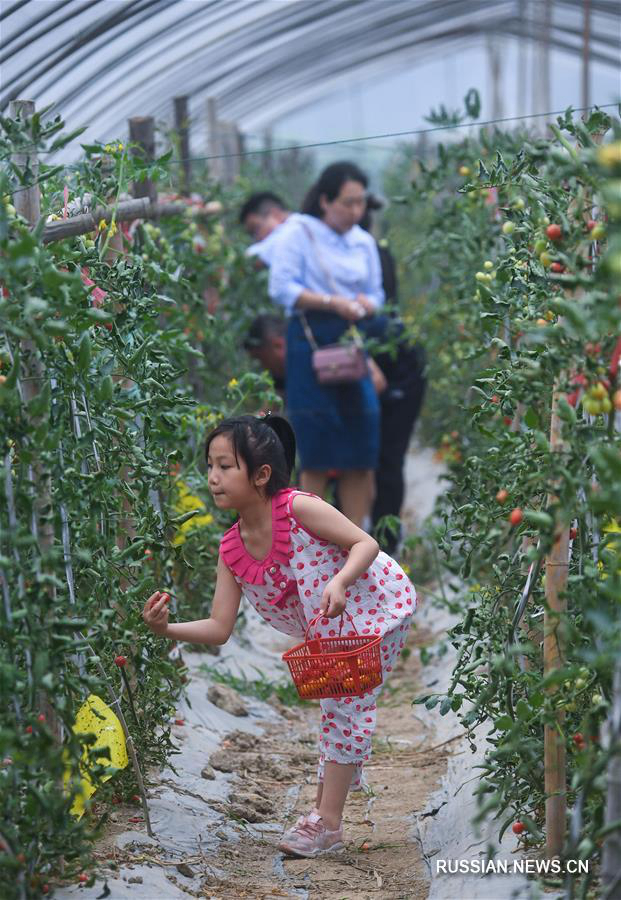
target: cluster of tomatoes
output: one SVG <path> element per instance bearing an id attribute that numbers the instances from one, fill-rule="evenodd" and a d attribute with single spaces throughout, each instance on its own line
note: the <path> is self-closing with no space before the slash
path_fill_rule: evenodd
<path id="1" fill-rule="evenodd" d="M 351 694 L 356 694 L 358 690 L 355 679 L 352 675 L 349 663 L 344 660 L 326 661 L 325 669 L 319 671 L 311 670 L 296 677 L 296 684 L 300 697 L 309 699 L 334 693 L 337 690 L 345 696 Z M 361 663 L 359 667 L 359 675 L 360 693 L 368 690 L 377 685 L 377 675 L 372 669 L 369 663 Z"/>

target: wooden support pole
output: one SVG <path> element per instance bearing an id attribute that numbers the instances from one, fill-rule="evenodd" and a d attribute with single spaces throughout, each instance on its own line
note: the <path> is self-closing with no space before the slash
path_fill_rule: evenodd
<path id="1" fill-rule="evenodd" d="M 130 142 L 136 145 L 132 151 L 135 156 L 140 156 L 146 161 L 153 161 L 155 154 L 155 133 L 153 117 L 134 117 L 129 119 L 129 134 Z M 152 179 L 147 178 L 143 181 L 137 181 L 133 183 L 132 192 L 135 198 L 147 197 L 154 203 L 158 195 Z"/>
<path id="2" fill-rule="evenodd" d="M 222 146 L 220 128 L 220 124 L 218 120 L 216 99 L 210 96 L 207 100 L 207 120 L 208 142 L 208 153 L 209 157 L 214 157 L 209 160 L 209 175 L 216 181 L 220 181 L 222 177 L 223 160 L 219 158 L 222 153 Z"/>
<path id="3" fill-rule="evenodd" d="M 587 108 L 590 104 L 590 52 L 591 30 L 591 0 L 583 0 L 583 36 L 582 59 L 582 76 L 581 80 L 582 86 L 582 106 Z M 588 118 L 588 110 L 584 110 L 583 117 Z"/>
<path id="4" fill-rule="evenodd" d="M 273 147 L 273 133 L 271 127 L 265 129 L 263 136 L 263 147 L 264 153 L 262 157 L 262 169 L 265 175 L 269 176 L 273 175 L 274 166 L 273 165 L 273 155 L 272 151 Z"/>
<path id="5" fill-rule="evenodd" d="M 18 214 L 22 216 L 33 226 L 40 218 L 40 190 L 37 183 L 38 179 L 39 165 L 36 149 L 31 145 L 12 154 L 12 162 L 23 173 L 31 172 L 32 187 L 23 188 L 15 192 L 13 199 L 13 204 Z M 10 103 L 10 117 L 14 119 L 19 118 L 23 121 L 31 119 L 35 111 L 34 101 L 24 100 L 15 100 Z"/>
<path id="6" fill-rule="evenodd" d="M 546 677 L 564 665 L 563 618 L 567 610 L 565 594 L 568 577 L 569 551 L 569 525 L 555 534 L 552 548 L 545 561 L 545 588 L 546 604 L 544 615 L 543 669 Z M 545 806 L 546 826 L 546 854 L 548 859 L 555 859 L 561 855 L 565 839 L 566 825 L 566 760 L 564 730 L 565 713 L 563 709 L 556 708 L 554 724 L 544 726 L 544 771 L 546 802 Z M 553 392 L 550 433 L 550 449 L 553 454 L 563 450 L 562 422 L 558 414 L 559 389 L 556 385 Z M 553 504 L 557 498 L 552 494 L 548 499 L 548 505 Z M 549 693 L 553 695 L 558 688 L 549 688 Z"/>
<path id="7" fill-rule="evenodd" d="M 617 660 L 613 682 L 612 703 L 607 722 L 607 748 L 612 751 L 607 768 L 607 790 L 605 823 L 611 828 L 604 841 L 601 869 L 602 895 L 603 900 L 621 900 L 621 828 L 612 826 L 621 821 L 621 661 Z"/>
<path id="8" fill-rule="evenodd" d="M 180 176 L 181 190 L 181 194 L 185 196 L 189 195 L 191 184 L 191 162 L 190 158 L 188 96 L 175 97 L 173 101 L 174 106 L 175 130 L 178 136 L 179 148 L 179 154 L 181 161 Z"/>
<path id="9" fill-rule="evenodd" d="M 147 197 L 139 199 L 122 201 L 116 206 L 100 207 L 92 211 L 68 218 L 47 223 L 43 231 L 42 238 L 43 243 L 48 243 L 66 238 L 89 233 L 95 230 L 102 219 L 109 224 L 114 216 L 115 222 L 131 221 L 137 219 L 157 219 L 186 214 L 189 208 L 185 203 L 151 203 Z M 221 213 L 223 208 L 219 201 L 211 201 L 201 211 L 201 215 L 209 216 Z"/>

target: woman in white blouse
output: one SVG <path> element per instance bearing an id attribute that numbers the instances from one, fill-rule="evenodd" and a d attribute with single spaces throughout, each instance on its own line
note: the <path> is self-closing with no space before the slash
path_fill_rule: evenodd
<path id="1" fill-rule="evenodd" d="M 269 281 L 270 295 L 288 314 L 286 383 L 288 414 L 296 434 L 301 463 L 300 487 L 323 497 L 329 478 L 337 477 L 340 508 L 355 524 L 362 525 L 370 512 L 374 491 L 373 472 L 377 464 L 379 441 L 379 404 L 370 375 L 357 382 L 339 385 L 320 385 L 311 366 L 312 350 L 301 323 L 299 312 L 304 313 L 318 346 L 336 343 L 353 322 L 362 324 L 365 317 L 373 316 L 384 302 L 380 262 L 375 240 L 357 224 L 365 212 L 367 177 L 352 163 L 336 163 L 326 168 L 306 198 L 302 215 L 284 229 L 275 243 Z"/>

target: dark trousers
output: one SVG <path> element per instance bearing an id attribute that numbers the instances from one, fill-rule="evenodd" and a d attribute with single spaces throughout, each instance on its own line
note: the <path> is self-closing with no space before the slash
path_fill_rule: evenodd
<path id="1" fill-rule="evenodd" d="M 399 391 L 391 391 L 390 386 L 381 404 L 380 451 L 379 463 L 376 472 L 376 497 L 372 512 L 372 524 L 374 528 L 382 517 L 388 515 L 399 517 L 403 503 L 405 490 L 404 473 L 405 458 L 415 425 L 422 406 L 426 381 L 420 370 L 418 376 Z M 378 536 L 382 549 L 390 555 L 394 552 L 399 540 L 400 534 L 389 529 L 385 529 L 383 534 Z"/>

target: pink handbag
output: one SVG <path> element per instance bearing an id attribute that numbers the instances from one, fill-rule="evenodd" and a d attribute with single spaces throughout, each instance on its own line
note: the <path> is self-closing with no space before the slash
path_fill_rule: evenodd
<path id="1" fill-rule="evenodd" d="M 368 367 L 365 352 L 358 333 L 354 332 L 354 339 L 344 343 L 327 345 L 323 347 L 319 347 L 316 342 L 304 313 L 300 312 L 300 318 L 303 329 L 312 349 L 311 363 L 319 384 L 336 385 L 357 382 L 364 378 L 368 373 Z"/>
<path id="2" fill-rule="evenodd" d="M 303 311 L 299 311 L 299 315 L 305 335 L 312 349 L 311 363 L 319 384 L 334 385 L 353 383 L 362 380 L 368 373 L 368 368 L 366 354 L 358 331 L 352 325 L 353 338 L 344 343 L 334 344 L 318 347 L 305 315 Z M 325 266 L 312 232 L 306 224 L 302 223 L 312 245 L 314 246 L 318 262 L 333 293 L 338 293 L 331 274 Z"/>

